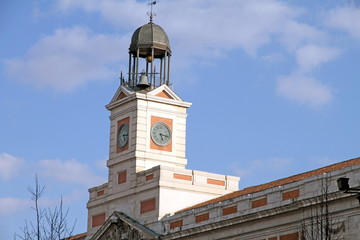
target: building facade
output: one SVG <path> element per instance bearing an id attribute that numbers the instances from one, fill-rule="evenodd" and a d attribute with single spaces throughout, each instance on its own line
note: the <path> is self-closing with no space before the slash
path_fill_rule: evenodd
<path id="1" fill-rule="evenodd" d="M 350 186 L 359 186 L 360 168 L 360 157 L 311 171 L 257 186 L 246 188 L 190 207 L 179 211 L 170 216 L 166 216 L 156 221 L 144 224 L 124 215 L 120 212 L 114 212 L 93 237 L 93 239 L 228 239 L 255 240 L 298 240 L 302 239 L 311 240 L 335 239 L 350 240 L 360 239 L 360 231 L 359 227 L 360 221 L 359 201 L 355 195 L 345 194 L 338 190 L 337 179 L 345 177 L 350 179 Z M 123 228 L 124 224 L 134 226 L 131 228 Z M 148 232 L 139 227 L 145 227 Z M 129 219 L 134 222 L 128 223 Z"/>
<path id="2" fill-rule="evenodd" d="M 170 74 L 170 62 L 171 50 L 168 37 L 164 30 L 151 21 L 136 30 L 133 34 L 129 50 L 129 72 L 127 81 L 121 76 L 121 84 L 111 101 L 106 107 L 110 112 L 110 151 L 107 166 L 109 170 L 108 183 L 90 189 L 90 198 L 87 205 L 88 211 L 88 238 L 90 238 L 114 212 L 120 212 L 135 219 L 143 224 L 156 222 L 166 216 L 182 209 L 238 190 L 238 177 L 210 173 L 186 169 L 187 160 L 185 154 L 187 109 L 192 104 L 183 100 L 171 89 Z M 145 70 L 139 73 L 139 69 Z"/>
<path id="3" fill-rule="evenodd" d="M 120 85 L 111 101 L 106 107 L 110 112 L 110 137 L 109 158 L 107 165 L 109 172 L 107 183 L 89 189 L 90 198 L 87 204 L 88 212 L 86 239 L 100 240 L 119 239 L 234 239 L 251 240 L 348 239 L 360 239 L 360 218 L 359 203 L 357 199 L 338 190 L 336 180 L 341 177 L 351 178 L 350 185 L 358 186 L 360 177 L 360 159 L 353 159 L 316 170 L 256 186 L 238 190 L 239 177 L 229 176 L 186 169 L 187 160 L 185 155 L 187 110 L 192 104 L 183 100 L 171 89 L 170 72 L 170 64 L 171 50 L 168 36 L 161 27 L 153 23 L 151 18 L 149 23 L 142 26 L 135 31 L 132 37 L 129 50 L 129 71 L 126 79 L 122 76 Z"/>

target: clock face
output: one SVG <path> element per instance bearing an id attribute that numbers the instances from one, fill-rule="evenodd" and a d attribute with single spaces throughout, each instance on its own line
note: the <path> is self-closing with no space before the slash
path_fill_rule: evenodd
<path id="1" fill-rule="evenodd" d="M 156 144 L 159 146 L 164 146 L 168 145 L 171 141 L 171 131 L 169 127 L 163 122 L 157 122 L 152 126 L 151 131 L 151 137 L 155 144 Z"/>
<path id="2" fill-rule="evenodd" d="M 129 125 L 126 123 L 125 123 L 121 125 L 118 131 L 117 140 L 118 147 L 122 148 L 123 147 L 128 143 L 129 133 Z"/>

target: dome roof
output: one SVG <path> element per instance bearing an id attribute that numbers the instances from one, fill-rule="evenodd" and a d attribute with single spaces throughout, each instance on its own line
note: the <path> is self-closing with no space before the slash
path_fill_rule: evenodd
<path id="1" fill-rule="evenodd" d="M 137 49 L 140 49 L 140 54 L 142 57 L 146 55 L 149 49 L 154 48 L 155 52 L 153 57 L 161 57 L 166 52 L 171 53 L 169 39 L 165 31 L 160 26 L 153 23 L 154 22 L 150 22 L 142 26 L 137 29 L 134 33 L 131 40 L 130 49 L 129 47 L 130 52 L 135 54 L 137 51 Z"/>

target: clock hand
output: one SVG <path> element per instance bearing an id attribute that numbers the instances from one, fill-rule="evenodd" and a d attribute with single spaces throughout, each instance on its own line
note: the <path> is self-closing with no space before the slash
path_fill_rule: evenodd
<path id="1" fill-rule="evenodd" d="M 165 140 L 163 138 L 163 134 L 161 133 L 159 134 L 162 140 Z"/>
<path id="2" fill-rule="evenodd" d="M 124 134 L 123 136 L 123 140 L 126 141 L 126 136 L 127 138 L 128 134 Z"/>

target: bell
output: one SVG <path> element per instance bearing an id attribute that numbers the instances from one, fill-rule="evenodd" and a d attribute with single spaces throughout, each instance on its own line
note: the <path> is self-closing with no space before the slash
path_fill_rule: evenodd
<path id="1" fill-rule="evenodd" d="M 150 87 L 149 82 L 148 84 L 148 79 L 145 73 L 142 73 L 140 77 L 140 80 L 138 84 L 137 83 L 137 87 L 141 88 L 145 88 Z"/>

